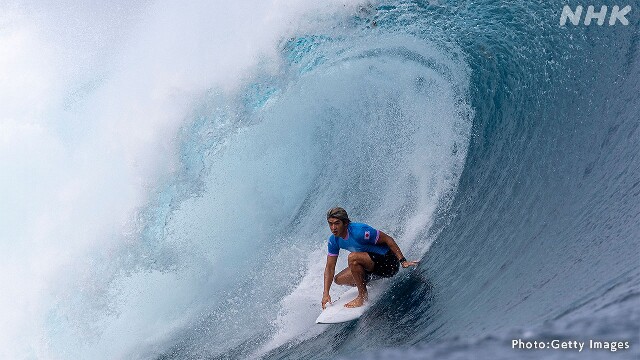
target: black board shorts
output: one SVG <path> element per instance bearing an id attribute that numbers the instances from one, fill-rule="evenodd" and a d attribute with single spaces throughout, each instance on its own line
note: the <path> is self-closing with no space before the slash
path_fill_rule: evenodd
<path id="1" fill-rule="evenodd" d="M 382 255 L 376 253 L 368 252 L 370 257 L 374 263 L 374 267 L 373 272 L 365 271 L 365 283 L 381 278 L 385 278 L 394 276 L 399 270 L 400 262 L 390 249 L 386 254 Z"/>

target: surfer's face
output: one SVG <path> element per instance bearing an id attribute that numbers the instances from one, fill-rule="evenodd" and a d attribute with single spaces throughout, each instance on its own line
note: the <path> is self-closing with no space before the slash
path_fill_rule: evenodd
<path id="1" fill-rule="evenodd" d="M 329 218 L 328 221 L 329 226 L 331 231 L 333 235 L 337 236 L 341 236 L 344 232 L 346 227 L 345 223 L 341 220 L 336 218 Z"/>

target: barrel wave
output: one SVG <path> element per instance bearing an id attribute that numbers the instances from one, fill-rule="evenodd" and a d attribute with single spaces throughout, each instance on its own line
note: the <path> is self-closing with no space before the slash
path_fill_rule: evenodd
<path id="1" fill-rule="evenodd" d="M 2 319 L 8 326 L 0 332 L 0 356 L 29 359 L 114 358 L 141 359 L 301 359 L 356 358 L 392 359 L 633 358 L 640 356 L 640 107 L 640 2 L 630 2 L 629 25 L 559 25 L 564 2 L 433 1 L 331 2 L 322 5 L 258 1 L 250 6 L 192 2 L 188 7 L 169 2 L 142 2 L 125 10 L 12 7 L 2 19 L 9 35 L 0 37 L 0 49 L 19 46 L 7 67 L 46 75 L 44 86 L 23 77 L 6 77 L 22 86 L 0 94 L 8 107 L 0 111 L 2 126 L 3 198 L 1 223 L 7 235 L 0 243 L 8 259 L 2 266 Z M 348 209 L 350 217 L 392 234 L 408 258 L 420 259 L 419 267 L 404 270 L 384 285 L 383 294 L 358 321 L 335 325 L 318 325 L 328 230 L 324 213 L 334 205 Z M 588 341 L 629 343 L 617 349 L 525 349 L 516 342 Z M 60 28 L 46 14 L 69 20 L 73 29 L 58 46 L 48 48 L 44 29 Z M 96 21 L 89 25 L 72 22 L 80 16 Z M 93 35 L 110 40 L 108 45 L 92 43 Z M 331 295 L 345 291 L 335 284 Z M 342 253 L 337 267 L 347 265 Z M 95 11 L 111 14 L 96 19 Z M 28 16 L 34 8 L 44 15 Z"/>

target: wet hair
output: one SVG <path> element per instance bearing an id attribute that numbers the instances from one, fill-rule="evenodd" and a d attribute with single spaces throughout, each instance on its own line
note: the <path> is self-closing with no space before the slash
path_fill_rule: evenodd
<path id="1" fill-rule="evenodd" d="M 334 218 L 338 219 L 342 221 L 346 224 L 348 224 L 351 222 L 345 209 L 344 209 L 340 207 L 334 207 L 327 212 L 327 220 L 330 218 Z"/>

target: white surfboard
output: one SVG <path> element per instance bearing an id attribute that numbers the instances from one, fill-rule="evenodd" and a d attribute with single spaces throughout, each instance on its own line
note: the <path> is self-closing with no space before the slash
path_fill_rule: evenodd
<path id="1" fill-rule="evenodd" d="M 339 298 L 331 303 L 329 303 L 316 320 L 316 324 L 333 324 L 351 321 L 357 319 L 364 314 L 371 304 L 378 296 L 382 292 L 383 288 L 380 283 L 374 286 L 368 285 L 368 300 L 362 306 L 355 308 L 347 308 L 344 305 L 357 297 L 358 293 L 358 289 L 355 286 L 339 296 Z"/>

